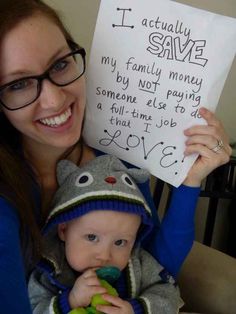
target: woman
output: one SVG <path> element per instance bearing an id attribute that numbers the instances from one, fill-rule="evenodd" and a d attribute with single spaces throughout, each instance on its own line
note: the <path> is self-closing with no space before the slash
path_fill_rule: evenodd
<path id="1" fill-rule="evenodd" d="M 54 11 L 40 1 L 32 0 L 6 0 L 0 2 L 0 102 L 1 106 L 0 121 L 0 266 L 0 276 L 2 284 L 0 290 L 0 308 L 2 312 L 31 313 L 27 292 L 26 283 L 32 264 L 40 253 L 40 229 L 49 210 L 50 201 L 57 187 L 55 172 L 57 162 L 61 159 L 66 158 L 81 166 L 99 154 L 83 142 L 81 137 L 85 106 L 84 50 L 75 44 Z M 141 188 L 155 215 L 156 228 L 148 242 L 152 245 L 148 249 L 171 274 L 176 275 L 193 242 L 193 216 L 201 180 L 217 167 L 228 161 L 231 153 L 227 137 L 221 124 L 211 112 L 203 108 L 199 112 L 207 122 L 207 126 L 194 126 L 184 132 L 188 137 L 185 154 L 199 153 L 199 157 L 189 172 L 184 184 L 174 191 L 171 204 L 167 214 L 159 227 L 155 209 L 151 201 L 151 195 L 147 184 Z"/>

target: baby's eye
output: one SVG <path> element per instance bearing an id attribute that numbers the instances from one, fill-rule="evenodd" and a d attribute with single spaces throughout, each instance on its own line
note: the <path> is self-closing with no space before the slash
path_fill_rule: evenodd
<path id="1" fill-rule="evenodd" d="M 99 240 L 98 236 L 94 234 L 88 234 L 87 236 L 86 234 L 86 239 L 90 242 L 98 242 Z"/>
<path id="2" fill-rule="evenodd" d="M 124 247 L 127 243 L 129 241 L 122 239 L 118 239 L 120 240 L 115 241 L 115 245 L 120 247 Z"/>

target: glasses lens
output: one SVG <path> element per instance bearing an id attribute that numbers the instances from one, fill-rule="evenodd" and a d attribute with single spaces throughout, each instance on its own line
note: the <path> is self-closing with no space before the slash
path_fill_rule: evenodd
<path id="1" fill-rule="evenodd" d="M 64 58 L 57 61 L 50 70 L 49 73 L 50 78 L 55 84 L 63 86 L 69 84 L 80 77 L 84 72 L 84 61 L 82 55 L 78 52 L 76 52 Z"/>
<path id="2" fill-rule="evenodd" d="M 26 79 L 22 79 L 18 80 L 7 86 L 1 91 L 0 92 L 0 98 L 3 104 L 8 108 L 13 110 L 16 109 L 20 108 L 32 102 L 37 98 L 38 88 L 38 83 L 37 79 L 29 78 L 24 78 Z"/>
<path id="3" fill-rule="evenodd" d="M 79 78 L 84 73 L 85 69 L 85 62 L 83 56 L 81 55 L 82 51 L 76 51 L 58 60 L 54 63 L 50 69 L 43 74 L 37 77 L 31 78 L 23 78 L 15 81 L 4 87 L 0 92 L 0 100 L 4 106 L 10 110 L 14 110 L 22 108 L 30 104 L 36 100 L 40 93 L 40 81 L 46 78 L 50 78 L 51 82 L 59 86 L 65 86 L 71 83 Z"/>

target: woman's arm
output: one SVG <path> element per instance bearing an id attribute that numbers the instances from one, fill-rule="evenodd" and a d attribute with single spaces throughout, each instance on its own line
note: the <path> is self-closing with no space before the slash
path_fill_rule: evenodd
<path id="1" fill-rule="evenodd" d="M 146 183 L 139 187 L 145 196 L 152 210 L 155 224 L 153 231 L 143 244 L 143 247 L 148 250 L 149 253 L 156 258 L 156 259 L 175 279 L 181 267 L 181 266 L 192 246 L 194 239 L 194 214 L 200 190 L 199 188 L 193 188 L 182 185 L 177 188 L 173 188 L 169 207 L 161 223 L 158 222 L 157 211 L 153 202 L 152 197 L 148 183 Z"/>
<path id="2" fill-rule="evenodd" d="M 6 200 L 0 197 L 0 276 L 1 280 L 0 291 L 0 308 L 1 313 L 19 313 L 30 314 L 32 313 L 27 292 L 26 277 L 21 249 L 19 231 L 19 221 L 15 210 Z"/>
<path id="3" fill-rule="evenodd" d="M 194 220 L 195 210 L 200 189 L 201 181 L 212 171 L 219 166 L 227 162 L 232 151 L 229 144 L 227 135 L 222 125 L 212 112 L 204 108 L 200 108 L 200 113 L 205 120 L 207 124 L 194 126 L 185 131 L 185 135 L 188 136 L 186 146 L 185 155 L 196 153 L 199 156 L 189 171 L 184 184 L 178 188 L 173 188 L 170 205 L 159 227 L 155 228 L 151 236 L 146 243 L 145 248 L 176 278 L 181 266 L 192 246 L 194 238 Z M 148 193 L 148 187 L 143 187 L 143 194 L 149 199 L 149 203 L 151 203 L 150 193 Z M 216 152 L 212 149 L 222 140 L 223 146 Z M 154 217 L 156 216 L 155 208 L 152 205 Z"/>

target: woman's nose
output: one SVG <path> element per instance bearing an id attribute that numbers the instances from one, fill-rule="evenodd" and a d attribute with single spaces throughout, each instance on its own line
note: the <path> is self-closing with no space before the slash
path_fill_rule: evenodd
<path id="1" fill-rule="evenodd" d="M 40 103 L 41 107 L 46 109 L 51 108 L 58 108 L 62 107 L 65 101 L 66 96 L 62 88 L 62 87 L 57 86 L 47 80 L 44 80 L 42 83 L 42 88 L 40 96 Z"/>

